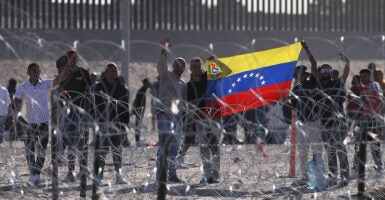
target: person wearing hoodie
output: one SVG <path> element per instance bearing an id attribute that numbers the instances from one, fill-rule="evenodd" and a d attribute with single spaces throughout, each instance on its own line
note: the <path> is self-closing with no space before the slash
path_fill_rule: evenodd
<path id="1" fill-rule="evenodd" d="M 100 182 L 103 180 L 103 173 L 105 164 L 106 156 L 110 148 L 112 153 L 113 163 L 115 170 L 115 180 L 116 184 L 125 184 L 127 183 L 122 176 L 121 168 L 122 166 L 122 155 L 123 147 L 126 135 L 125 135 L 130 118 L 129 111 L 129 89 L 122 83 L 118 77 L 117 65 L 114 63 L 108 63 L 104 71 L 104 77 L 101 82 L 97 83 L 95 86 L 95 94 L 96 118 L 99 124 L 99 134 L 96 134 L 95 147 L 100 151 L 96 153 L 96 157 L 98 166 L 98 178 Z"/>

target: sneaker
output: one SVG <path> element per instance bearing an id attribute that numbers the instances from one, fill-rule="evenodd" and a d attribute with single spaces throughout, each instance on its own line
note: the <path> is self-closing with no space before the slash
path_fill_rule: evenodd
<path id="1" fill-rule="evenodd" d="M 40 184 L 41 178 L 40 180 L 40 175 L 38 174 L 36 174 L 34 175 L 35 179 L 33 183 L 35 184 L 33 185 L 37 185 Z"/>
<path id="2" fill-rule="evenodd" d="M 337 179 L 332 177 L 330 177 L 327 181 L 328 186 L 331 187 L 337 185 Z"/>
<path id="3" fill-rule="evenodd" d="M 30 186 L 35 186 L 35 181 L 36 179 L 35 174 L 32 174 L 29 176 L 28 183 Z"/>
<path id="4" fill-rule="evenodd" d="M 116 184 L 127 184 L 127 181 L 125 180 L 124 179 L 120 174 L 116 174 L 115 177 L 116 179 L 115 180 Z"/>
<path id="5" fill-rule="evenodd" d="M 209 184 L 213 184 L 221 182 L 219 180 L 219 179 L 211 177 L 207 180 L 208 185 Z"/>
<path id="6" fill-rule="evenodd" d="M 382 170 L 382 166 L 375 166 L 373 167 L 376 172 L 381 172 Z"/>
<path id="7" fill-rule="evenodd" d="M 203 184 L 207 185 L 208 183 L 208 179 L 205 177 L 203 177 L 199 183 L 202 184 Z"/>
<path id="8" fill-rule="evenodd" d="M 344 187 L 349 185 L 349 180 L 345 179 L 342 179 L 339 184 L 338 186 L 340 187 Z"/>
<path id="9" fill-rule="evenodd" d="M 177 166 L 181 168 L 185 167 L 186 163 L 185 164 L 184 156 L 178 156 L 176 160 L 177 162 Z"/>
<path id="10" fill-rule="evenodd" d="M 358 178 L 358 172 L 356 171 L 352 171 L 349 177 L 349 180 L 353 180 Z"/>
<path id="11" fill-rule="evenodd" d="M 76 180 L 76 178 L 73 172 L 68 172 L 64 180 L 64 182 L 69 183 L 77 181 Z"/>
<path id="12" fill-rule="evenodd" d="M 168 181 L 171 183 L 183 183 L 182 179 L 181 181 L 177 176 L 171 176 L 173 177 L 169 177 Z"/>
<path id="13" fill-rule="evenodd" d="M 146 144 L 142 141 L 139 141 L 136 143 L 136 147 L 144 147 L 145 145 Z"/>
<path id="14" fill-rule="evenodd" d="M 308 179 L 304 177 L 303 177 L 299 179 L 294 181 L 292 184 L 292 186 L 300 186 L 298 187 L 303 186 L 307 185 Z"/>
<path id="15" fill-rule="evenodd" d="M 101 186 L 103 183 L 104 178 L 103 173 L 100 173 L 96 178 L 96 179 Z"/>

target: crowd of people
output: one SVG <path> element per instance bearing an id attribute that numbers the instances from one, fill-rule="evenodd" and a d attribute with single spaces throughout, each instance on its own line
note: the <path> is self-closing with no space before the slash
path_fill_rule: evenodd
<path id="1" fill-rule="evenodd" d="M 189 60 L 190 79 L 187 83 L 181 78 L 186 69 L 187 63 L 184 58 L 178 57 L 173 60 L 171 72 L 167 66 L 169 38 L 162 38 L 161 43 L 162 48 L 157 68 L 157 81 L 153 83 L 147 78 L 142 79 L 143 86 L 139 89 L 130 108 L 129 89 L 118 73 L 118 66 L 114 63 L 107 63 L 99 80 L 96 74 L 78 66 L 78 52 L 70 49 L 56 61 L 58 75 L 53 79 L 40 79 L 40 66 L 36 63 L 29 64 L 27 68 L 28 79 L 16 89 L 16 82 L 10 79 L 9 88 L 0 87 L 0 133 L 15 126 L 21 105 L 25 104 L 26 110 L 25 117 L 28 127 L 23 137 L 26 150 L 26 158 L 30 174 L 28 184 L 37 185 L 41 180 L 40 176 L 45 160 L 45 154 L 49 138 L 50 115 L 49 98 L 53 89 L 57 95 L 53 100 L 58 103 L 51 102 L 52 106 L 56 106 L 55 122 L 51 128 L 61 133 L 58 146 L 60 158 L 64 158 L 64 151 L 67 147 L 68 170 L 64 180 L 68 182 L 76 182 L 75 165 L 76 157 L 88 158 L 84 147 L 88 145 L 89 129 L 93 129 L 95 133 L 92 138 L 95 149 L 95 174 L 99 182 L 103 182 L 103 174 L 107 152 L 112 153 L 116 184 L 127 184 L 122 172 L 123 148 L 130 145 L 127 137 L 131 114 L 135 117 L 134 135 L 137 148 L 146 145 L 141 138 L 141 132 L 146 105 L 146 96 L 151 96 L 151 120 L 154 130 L 158 131 L 157 171 L 156 178 L 159 183 L 166 176 L 168 182 L 175 183 L 184 182 L 178 176 L 177 171 L 191 146 L 198 144 L 203 168 L 202 184 L 220 183 L 220 144 L 254 144 L 266 142 L 266 115 L 269 105 L 221 118 L 218 104 L 214 102 L 209 105 L 205 100 L 207 88 L 207 76 L 202 58 L 196 57 Z M 301 179 L 294 184 L 307 184 L 308 174 L 305 166 L 310 156 L 310 149 L 318 157 L 320 162 L 327 159 L 329 184 L 345 186 L 349 184 L 350 170 L 345 141 L 350 129 L 355 130 L 355 141 L 369 141 L 376 170 L 381 171 L 382 167 L 380 139 L 383 131 L 383 98 L 385 86 L 383 79 L 383 72 L 372 63 L 352 77 L 352 87 L 347 89 L 346 84 L 350 71 L 350 60 L 345 54 L 338 54 L 345 64 L 342 75 L 329 64 L 318 65 L 307 43 L 302 41 L 302 45 L 309 59 L 310 73 L 305 65 L 296 66 L 291 96 L 281 100 L 282 106 L 297 115 L 296 127 Z M 239 123 L 244 129 L 244 142 L 237 139 L 237 129 Z M 363 161 L 358 158 L 359 150 L 357 146 L 352 169 L 357 170 L 358 163 Z M 79 158 L 79 168 L 86 167 L 83 160 Z M 291 124 L 291 114 L 288 114 L 286 124 Z M 145 94 L 149 88 L 152 94 Z M 323 160 L 323 151 L 327 155 Z"/>

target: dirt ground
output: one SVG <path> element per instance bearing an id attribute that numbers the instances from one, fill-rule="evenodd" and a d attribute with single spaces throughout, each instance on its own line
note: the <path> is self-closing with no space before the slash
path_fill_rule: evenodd
<path id="1" fill-rule="evenodd" d="M 193 147 L 188 151 L 186 161 L 191 164 L 185 168 L 179 169 L 178 173 L 185 183 L 181 184 L 170 184 L 167 199 L 313 199 L 354 199 L 357 192 L 357 180 L 352 172 L 353 178 L 347 187 L 332 187 L 316 192 L 308 190 L 304 187 L 295 187 L 291 185 L 298 178 L 289 176 L 290 146 L 289 137 L 284 145 L 265 145 L 266 152 L 271 155 L 271 159 L 267 159 L 258 153 L 256 145 L 230 145 L 221 147 L 221 179 L 219 184 L 205 185 L 199 184 L 203 174 L 198 147 Z M 124 151 L 123 177 L 130 183 L 125 185 L 114 185 L 112 159 L 109 153 L 105 175 L 105 182 L 100 189 L 103 199 L 156 199 L 157 188 L 155 184 L 155 164 L 157 147 L 127 147 Z M 4 143 L 0 144 L 0 199 L 52 199 L 50 167 L 50 152 L 47 152 L 47 160 L 45 164 L 45 172 L 42 176 L 43 181 L 39 186 L 32 188 L 27 185 L 28 173 L 23 146 L 22 142 Z M 142 64 L 134 63 L 130 71 L 131 100 L 141 85 L 138 84 L 143 77 L 148 75 L 154 81 L 156 72 L 154 63 Z M 60 199 L 79 199 L 79 181 L 72 184 L 67 184 L 63 182 L 66 171 L 66 162 L 59 169 Z M 20 82 L 26 80 L 25 68 L 15 67 L 13 62 L 3 62 L 2 68 L 3 72 L 0 76 L 0 84 L 6 86 L 8 78 L 14 77 Z M 384 172 L 378 173 L 373 169 L 371 156 L 368 150 L 368 156 L 366 179 L 366 189 L 372 189 L 378 187 L 385 186 Z M 52 78 L 56 73 L 56 69 L 48 64 L 43 65 L 44 71 L 43 78 Z M 148 144 L 157 141 L 157 133 L 148 130 L 144 135 Z M 352 71 L 351 76 L 370 61 L 362 61 L 360 62 L 352 62 Z M 90 177 L 87 183 L 87 199 L 91 199 L 92 185 L 92 178 Z M 348 144 L 348 156 L 351 165 L 354 152 L 354 145 Z M 149 113 L 150 109 L 148 106 L 144 123 L 147 128 L 151 129 Z M 93 156 L 93 151 L 90 147 L 89 160 L 89 166 L 92 166 Z M 378 193 L 380 197 L 376 199 L 385 199 L 385 195 Z M 97 69 L 92 71 L 100 71 L 103 65 Z M 132 133 L 129 141 L 134 141 Z M 77 164 L 76 170 L 80 169 Z"/>
<path id="2" fill-rule="evenodd" d="M 186 159 L 187 165 L 177 171 L 184 184 L 168 184 L 167 199 L 314 199 L 355 199 L 354 195 L 357 193 L 357 181 L 356 174 L 352 171 L 352 179 L 347 187 L 330 187 L 324 190 L 315 192 L 302 187 L 291 185 L 297 178 L 289 176 L 290 146 L 288 137 L 284 145 L 264 145 L 265 151 L 271 156 L 270 160 L 264 157 L 258 152 L 256 145 L 233 145 L 221 146 L 221 183 L 208 185 L 199 184 L 203 174 L 199 154 L 199 149 L 195 146 L 189 149 Z M 157 147 L 133 147 L 124 148 L 123 169 L 124 178 L 130 183 L 123 185 L 116 185 L 114 181 L 111 153 L 109 154 L 103 184 L 100 188 L 102 199 L 156 199 L 157 189 L 155 182 L 155 164 Z M 50 169 L 50 152 L 47 152 L 47 160 L 45 164 L 45 172 L 42 176 L 42 182 L 39 186 L 31 187 L 27 185 L 28 175 L 22 142 L 5 142 L 0 145 L 1 154 L 0 173 L 0 199 L 51 199 L 52 193 Z M 59 168 L 59 177 L 60 199 L 79 199 L 79 179 L 76 183 L 68 184 L 63 182 L 66 171 L 65 161 Z M 366 188 L 371 189 L 385 185 L 384 172 L 378 173 L 373 169 L 371 156 L 368 155 L 366 178 Z M 87 183 L 87 199 L 91 199 L 92 191 L 92 180 L 89 176 Z M 351 165 L 354 151 L 354 144 L 348 144 L 348 156 Z M 148 132 L 145 137 L 149 139 L 156 137 L 156 132 Z M 90 147 L 89 160 L 89 166 L 92 166 L 93 151 Z M 297 160 L 297 174 L 298 172 L 298 162 Z M 80 169 L 76 165 L 76 170 Z"/>

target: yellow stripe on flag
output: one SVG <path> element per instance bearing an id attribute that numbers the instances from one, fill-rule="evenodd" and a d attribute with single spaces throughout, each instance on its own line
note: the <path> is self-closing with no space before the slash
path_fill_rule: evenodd
<path id="1" fill-rule="evenodd" d="M 298 42 L 293 44 L 286 46 L 257 52 L 249 53 L 228 57 L 221 58 L 217 58 L 219 64 L 223 71 L 223 74 L 215 77 L 208 77 L 209 81 L 210 80 L 221 78 L 225 76 L 229 76 L 247 71 L 254 69 L 261 68 L 274 65 L 296 61 L 298 60 L 299 56 L 302 46 L 300 42 Z M 208 60 L 207 63 L 213 63 Z M 210 71 L 207 72 L 210 74 Z"/>

